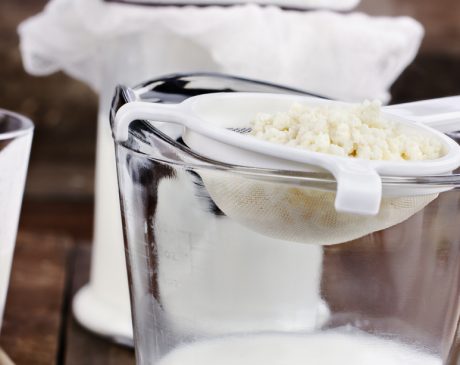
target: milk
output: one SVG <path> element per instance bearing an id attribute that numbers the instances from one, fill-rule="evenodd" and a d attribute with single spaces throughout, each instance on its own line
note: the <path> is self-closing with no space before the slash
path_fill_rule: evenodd
<path id="1" fill-rule="evenodd" d="M 329 309 L 320 296 L 320 288 L 323 252 L 322 247 L 315 245 L 304 245 L 264 236 L 241 225 L 224 216 L 217 216 L 210 211 L 209 202 L 205 191 L 198 188 L 200 182 L 198 178 L 184 171 L 176 170 L 174 178 L 163 179 L 159 182 L 155 221 L 148 224 L 155 224 L 158 265 L 158 284 L 162 307 L 175 331 L 214 336 L 242 332 L 269 331 L 280 329 L 287 331 L 311 331 L 321 326 L 329 316 Z"/>
<path id="2" fill-rule="evenodd" d="M 341 332 L 337 331 L 306 335 L 266 335 L 226 338 L 206 341 L 184 346 L 172 351 L 156 364 L 160 365 L 345 365 L 442 365 L 441 359 L 398 342 L 380 338 L 365 334 Z"/>
<path id="3" fill-rule="evenodd" d="M 7 250 L 0 251 L 0 328 L 1 326 L 1 320 L 3 316 L 4 308 L 6 300 L 6 297 L 11 268 L 13 252 L 12 248 Z M 9 242 L 8 246 L 12 246 Z"/>
<path id="4" fill-rule="evenodd" d="M 114 148 L 108 114 L 100 113 L 98 119 L 98 129 L 96 159 L 95 198 L 95 215 L 90 277 L 90 282 L 81 288 L 75 296 L 72 305 L 73 312 L 77 320 L 84 326 L 92 331 L 106 336 L 113 337 L 124 343 L 132 343 L 133 334 L 126 265 L 120 209 Z M 109 94 L 101 101 L 101 110 L 109 110 Z"/>
<path id="5" fill-rule="evenodd" d="M 121 220 L 114 148 L 108 115 L 100 114 L 98 119 L 97 158 L 96 179 L 94 240 L 92 252 L 91 274 L 90 285 L 99 300 L 110 308 L 115 310 L 119 318 L 112 318 L 114 322 L 118 321 L 131 327 L 131 315 L 125 257 L 124 250 L 122 225 Z M 119 328 L 128 337 L 132 337 L 131 328 Z"/>
<path id="6" fill-rule="evenodd" d="M 25 180 L 32 135 L 33 134 L 29 134 L 8 142 L 4 148 L 0 150 L 0 328 L 2 320 L 8 285 L 15 242 Z"/>

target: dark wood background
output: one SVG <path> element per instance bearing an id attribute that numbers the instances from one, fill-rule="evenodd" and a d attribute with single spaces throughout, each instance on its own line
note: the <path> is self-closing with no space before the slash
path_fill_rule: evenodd
<path id="1" fill-rule="evenodd" d="M 40 11 L 47 2 L 42 0 L 0 0 L 0 107 L 17 111 L 31 117 L 36 124 L 36 129 L 24 202 L 12 279 L 0 344 L 10 355 L 17 364 L 133 364 L 132 351 L 115 346 L 87 332 L 76 324 L 69 313 L 71 294 L 87 280 L 93 215 L 93 192 L 96 128 L 97 96 L 86 86 L 60 73 L 41 78 L 29 76 L 22 69 L 16 29 L 19 22 Z M 393 102 L 399 102 L 460 94 L 460 0 L 362 0 L 359 10 L 375 15 L 410 15 L 422 22 L 426 28 L 426 35 L 420 54 L 392 88 Z"/>

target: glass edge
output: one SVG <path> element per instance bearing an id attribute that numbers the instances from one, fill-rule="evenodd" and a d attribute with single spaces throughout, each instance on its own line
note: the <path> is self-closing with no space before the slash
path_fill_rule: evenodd
<path id="1" fill-rule="evenodd" d="M 8 110 L 0 108 L 0 115 L 8 115 L 17 119 L 21 122 L 21 127 L 15 130 L 3 133 L 0 133 L 0 140 L 14 139 L 20 137 L 30 134 L 34 130 L 35 126 L 31 119 L 21 114 Z"/>

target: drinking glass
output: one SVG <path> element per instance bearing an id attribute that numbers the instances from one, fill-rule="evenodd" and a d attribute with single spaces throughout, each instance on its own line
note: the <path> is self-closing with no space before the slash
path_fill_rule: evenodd
<path id="1" fill-rule="evenodd" d="M 34 127 L 32 122 L 27 118 L 21 115 L 6 110 L 0 109 L 0 218 L 0 329 L 2 321 L 11 267 L 23 194 Z"/>

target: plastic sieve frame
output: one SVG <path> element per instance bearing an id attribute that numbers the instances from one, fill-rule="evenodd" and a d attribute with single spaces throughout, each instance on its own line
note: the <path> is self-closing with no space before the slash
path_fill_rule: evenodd
<path id="1" fill-rule="evenodd" d="M 142 102 L 134 102 L 123 105 L 115 115 L 114 133 L 116 140 L 121 141 L 128 139 L 128 126 L 133 120 L 140 119 L 180 124 L 185 127 L 183 138 L 189 147 L 204 156 L 228 163 L 245 166 L 310 172 L 326 170 L 333 174 L 337 182 L 337 192 L 335 200 L 335 209 L 339 212 L 367 215 L 376 215 L 379 211 L 382 194 L 382 184 L 380 175 L 416 176 L 448 174 L 460 165 L 460 148 L 455 141 L 435 130 L 402 117 L 384 112 L 385 117 L 409 130 L 433 136 L 442 142 L 445 153 L 441 158 L 427 161 L 374 161 L 330 155 L 272 143 L 231 131 L 227 129 L 247 127 L 251 119 L 260 111 L 271 113 L 286 111 L 295 102 L 311 106 L 326 105 L 337 106 L 350 104 L 310 97 L 278 94 L 243 93 L 216 93 L 192 97 L 179 104 L 167 105 Z"/>

